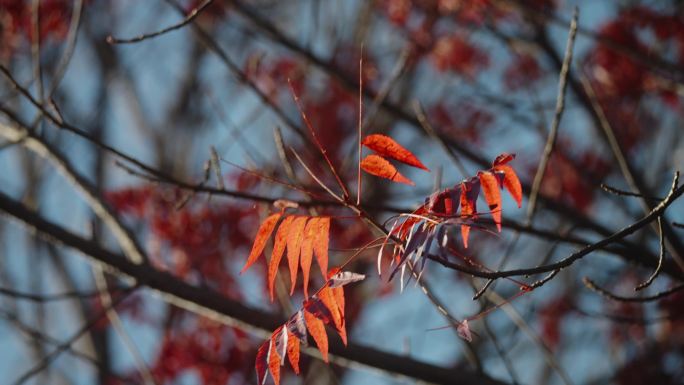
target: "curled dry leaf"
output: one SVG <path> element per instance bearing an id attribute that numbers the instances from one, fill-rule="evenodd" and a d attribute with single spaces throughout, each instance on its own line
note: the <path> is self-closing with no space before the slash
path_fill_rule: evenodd
<path id="1" fill-rule="evenodd" d="M 364 138 L 362 144 L 375 152 L 385 158 L 391 158 L 408 165 L 428 171 L 430 171 L 416 156 L 395 141 L 390 137 L 378 134 L 373 134 Z"/>
<path id="2" fill-rule="evenodd" d="M 329 279 L 328 284 L 329 287 L 332 288 L 340 287 L 350 283 L 357 282 L 365 279 L 365 275 L 351 272 L 347 271 L 341 271 L 336 273 Z"/>
<path id="3" fill-rule="evenodd" d="M 396 182 L 411 185 L 415 185 L 415 183 L 398 172 L 398 170 L 388 161 L 380 156 L 371 154 L 364 158 L 361 163 L 361 168 L 365 171 L 370 174 Z"/>

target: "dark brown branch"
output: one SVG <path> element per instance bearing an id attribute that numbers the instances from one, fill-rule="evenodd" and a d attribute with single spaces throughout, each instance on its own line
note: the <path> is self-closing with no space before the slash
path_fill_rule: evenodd
<path id="1" fill-rule="evenodd" d="M 654 197 L 645 197 L 638 193 L 634 193 L 629 191 L 618 189 L 614 187 L 608 185 L 604 183 L 601 183 L 600 186 L 601 189 L 607 192 L 615 195 L 624 196 L 636 197 L 643 198 L 651 200 L 658 201 L 662 200 L 662 198 Z"/>
<path id="2" fill-rule="evenodd" d="M 657 221 L 658 225 L 659 235 L 659 243 L 660 251 L 658 261 L 656 268 L 649 278 L 644 282 L 636 286 L 635 289 L 637 291 L 642 290 L 647 287 L 651 285 L 654 280 L 659 274 L 662 268 L 665 253 L 664 236 L 663 228 L 662 223 L 662 219 L 660 216 Z"/>

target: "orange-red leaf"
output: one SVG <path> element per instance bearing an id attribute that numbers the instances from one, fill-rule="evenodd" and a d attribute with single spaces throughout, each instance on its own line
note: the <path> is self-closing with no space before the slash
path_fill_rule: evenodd
<path id="1" fill-rule="evenodd" d="M 506 189 L 511 195 L 515 200 L 520 209 L 522 202 L 522 189 L 520 181 L 517 175 L 512 167 L 504 164 L 495 166 L 494 169 L 504 173 L 504 179 L 503 184 Z"/>
<path id="2" fill-rule="evenodd" d="M 319 218 L 315 217 L 308 221 L 304 230 L 304 234 L 301 247 L 300 262 L 303 275 L 303 287 L 305 298 L 308 298 L 308 286 L 309 276 L 313 255 L 313 244 L 318 226 Z"/>
<path id="3" fill-rule="evenodd" d="M 501 208 L 501 196 L 498 178 L 492 173 L 487 171 L 483 172 L 481 170 L 478 174 L 483 194 L 491 212 L 494 221 L 499 232 L 501 231 L 501 219 L 502 215 Z"/>
<path id="4" fill-rule="evenodd" d="M 290 295 L 292 295 L 294 291 L 299 265 L 299 260 L 304 230 L 308 217 L 298 217 L 293 220 L 288 229 L 287 242 L 287 256 L 291 280 L 291 288 Z"/>
<path id="5" fill-rule="evenodd" d="M 329 241 L 330 217 L 319 217 L 317 223 L 315 233 L 315 237 L 313 241 L 313 250 L 324 279 L 327 278 L 328 254 Z"/>
<path id="6" fill-rule="evenodd" d="M 276 341 L 280 332 L 278 330 L 271 335 L 270 344 L 268 363 L 269 370 L 274 381 L 275 385 L 279 385 L 280 379 L 280 372 L 281 358 L 277 351 L 276 345 Z"/>
<path id="7" fill-rule="evenodd" d="M 345 324 L 343 316 L 340 310 L 339 304 L 337 302 L 336 298 L 332 289 L 328 287 L 324 287 L 318 294 L 318 296 L 323 304 L 328 308 L 332 317 L 333 325 L 337 331 L 345 345 L 347 344 L 347 338 Z"/>
<path id="8" fill-rule="evenodd" d="M 305 309 L 304 314 L 306 325 L 310 335 L 312 336 L 316 344 L 321 352 L 322 357 L 325 362 L 328 362 L 328 339 L 325 330 L 323 321 L 322 321 L 312 314 Z"/>
<path id="9" fill-rule="evenodd" d="M 300 343 L 298 338 L 292 333 L 288 329 L 287 352 L 288 359 L 292 367 L 296 374 L 300 374 L 299 362 L 300 350 Z"/>
<path id="10" fill-rule="evenodd" d="M 278 271 L 278 266 L 285 250 L 287 241 L 287 237 L 290 226 L 295 217 L 289 216 L 283 220 L 276 233 L 275 240 L 268 271 L 268 285 L 271 301 L 274 301 L 274 283 L 276 275 Z"/>
<path id="11" fill-rule="evenodd" d="M 384 157 L 394 159 L 398 161 L 414 167 L 429 171 L 416 156 L 388 136 L 377 134 L 373 134 L 364 138 L 362 144 Z"/>
<path id="12" fill-rule="evenodd" d="M 261 385 L 265 384 L 267 370 L 268 366 L 268 357 L 270 350 L 271 340 L 269 339 L 262 344 L 259 348 L 257 352 L 255 364 L 255 368 L 257 373 L 258 384 Z"/>
<path id="13" fill-rule="evenodd" d="M 255 262 L 261 254 L 277 223 L 282 214 L 278 213 L 268 217 L 263 221 L 258 230 L 250 253 L 245 265 L 240 272 L 241 275 L 244 272 Z"/>
<path id="14" fill-rule="evenodd" d="M 380 156 L 371 154 L 364 158 L 361 163 L 361 168 L 368 173 L 380 177 L 385 178 L 398 183 L 402 183 L 411 185 L 415 185 L 415 183 L 398 172 L 396 168 L 388 161 Z"/>
<path id="15" fill-rule="evenodd" d="M 479 180 L 470 178 L 469 180 L 462 182 L 461 187 L 461 195 L 460 199 L 461 207 L 461 217 L 465 219 L 476 216 L 476 200 L 479 193 Z M 461 230 L 464 247 L 468 248 L 468 240 L 470 229 L 469 225 L 465 224 L 461 226 Z"/>

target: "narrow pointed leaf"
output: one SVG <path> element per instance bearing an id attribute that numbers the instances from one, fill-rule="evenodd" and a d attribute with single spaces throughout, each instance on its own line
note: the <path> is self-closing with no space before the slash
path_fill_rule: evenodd
<path id="1" fill-rule="evenodd" d="M 240 272 L 240 275 L 247 270 L 260 256 L 277 223 L 282 214 L 278 213 L 268 217 L 263 221 L 258 230 L 251 250 L 245 265 Z"/>
<path id="2" fill-rule="evenodd" d="M 287 350 L 287 354 L 290 364 L 297 375 L 301 374 L 300 373 L 299 363 L 300 351 L 300 342 L 298 338 L 288 330 Z"/>
<path id="3" fill-rule="evenodd" d="M 270 349 L 271 340 L 270 339 L 262 343 L 257 352 L 255 364 L 255 368 L 257 373 L 258 384 L 261 385 L 265 384 L 268 367 L 268 361 Z"/>
<path id="4" fill-rule="evenodd" d="M 503 184 L 506 189 L 515 200 L 519 208 L 521 207 L 522 203 L 522 189 L 520 181 L 516 173 L 512 167 L 507 165 L 498 165 L 493 169 L 500 171 L 504 173 L 504 177 Z"/>
<path id="5" fill-rule="evenodd" d="M 313 241 L 313 249 L 315 256 L 324 278 L 327 278 L 328 260 L 329 235 L 330 225 L 330 217 L 318 217 L 317 226 L 315 233 L 315 237 Z"/>
<path id="6" fill-rule="evenodd" d="M 488 205 L 495 223 L 499 232 L 501 231 L 501 219 L 502 215 L 501 206 L 501 195 L 497 178 L 492 172 L 481 172 L 478 172 L 478 174 L 484 197 Z"/>
<path id="7" fill-rule="evenodd" d="M 479 180 L 472 178 L 461 183 L 461 195 L 460 199 L 461 207 L 461 217 L 465 219 L 476 217 L 476 200 L 479 193 Z M 465 224 L 461 226 L 461 230 L 464 247 L 468 248 L 468 240 L 470 229 L 469 225 Z"/>
<path id="8" fill-rule="evenodd" d="M 277 351 L 276 345 L 277 335 L 275 335 L 280 333 L 274 333 L 270 340 L 270 345 L 268 363 L 269 371 L 274 381 L 275 385 L 279 385 L 280 379 L 280 374 L 281 358 Z"/>
<path id="9" fill-rule="evenodd" d="M 365 171 L 370 174 L 396 182 L 411 185 L 415 185 L 415 183 L 398 172 L 398 170 L 388 161 L 380 156 L 371 154 L 364 158 L 361 163 L 361 168 Z"/>
<path id="10" fill-rule="evenodd" d="M 361 143 L 378 154 L 384 157 L 394 159 L 405 164 L 428 171 L 430 171 L 416 156 L 388 136 L 376 134 L 366 136 Z"/>
<path id="11" fill-rule="evenodd" d="M 324 287 L 318 294 L 321 301 L 328 309 L 332 317 L 333 325 L 337 331 L 346 347 L 347 341 L 347 337 L 346 332 L 345 323 L 333 292 L 329 287 Z"/>
<path id="12" fill-rule="evenodd" d="M 276 233 L 275 240 L 268 271 L 268 286 L 271 300 L 273 303 L 274 297 L 274 283 L 276 275 L 278 271 L 278 266 L 285 250 L 287 241 L 287 237 L 290 226 L 295 217 L 289 216 L 283 220 Z"/>
<path id="13" fill-rule="evenodd" d="M 495 167 L 501 165 L 507 164 L 508 163 L 514 159 L 516 155 L 507 153 L 503 153 L 498 156 L 494 159 L 493 166 Z"/>
<path id="14" fill-rule="evenodd" d="M 287 256 L 291 280 L 291 288 L 290 295 L 293 294 L 296 282 L 298 269 L 299 269 L 299 260 L 304 230 L 308 217 L 298 217 L 293 220 L 288 229 L 287 242 Z"/>
<path id="15" fill-rule="evenodd" d="M 315 217 L 308 221 L 304 230 L 304 234 L 301 248 L 300 261 L 303 277 L 303 287 L 305 298 L 308 298 L 308 284 L 310 273 L 310 269 L 313 256 L 313 244 L 318 226 L 319 218 Z"/>
<path id="16" fill-rule="evenodd" d="M 322 321 L 312 314 L 306 310 L 304 312 L 304 316 L 306 323 L 307 328 L 309 332 L 313 338 L 321 353 L 323 359 L 327 364 L 328 360 L 328 340 L 323 321 Z"/>

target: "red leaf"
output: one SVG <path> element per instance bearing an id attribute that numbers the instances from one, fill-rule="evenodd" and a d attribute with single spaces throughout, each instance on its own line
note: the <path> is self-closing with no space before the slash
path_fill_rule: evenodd
<path id="1" fill-rule="evenodd" d="M 271 340 L 269 339 L 262 344 L 259 348 L 257 352 L 256 358 L 255 367 L 257 374 L 258 384 L 262 385 L 265 383 L 268 364 L 268 356 L 270 349 Z"/>
<path id="2" fill-rule="evenodd" d="M 274 297 L 274 283 L 276 275 L 278 271 L 278 266 L 285 250 L 289 228 L 295 217 L 289 216 L 283 220 L 276 233 L 275 240 L 268 271 L 268 286 L 271 300 L 273 303 Z"/>
<path id="3" fill-rule="evenodd" d="M 476 217 L 476 201 L 480 187 L 478 178 L 472 178 L 461 183 L 461 217 L 463 218 Z M 461 226 L 461 230 L 464 246 L 466 249 L 468 246 L 468 239 L 470 230 L 470 226 L 465 224 Z"/>
<path id="4" fill-rule="evenodd" d="M 373 175 L 391 180 L 398 183 L 402 183 L 411 185 L 415 185 L 414 182 L 400 174 L 394 166 L 385 159 L 377 155 L 370 154 L 364 158 L 361 163 L 361 168 L 368 173 Z"/>
<path id="5" fill-rule="evenodd" d="M 319 218 L 314 217 L 309 220 L 305 228 L 301 248 L 300 263 L 303 274 L 303 287 L 305 298 L 308 298 L 308 286 L 309 276 L 313 255 L 313 244 L 316 234 L 318 228 Z"/>
<path id="6" fill-rule="evenodd" d="M 322 321 L 312 314 L 305 309 L 304 313 L 307 329 L 313 338 L 321 353 L 323 359 L 327 364 L 328 360 L 328 339 L 325 330 L 323 321 Z"/>
<path id="7" fill-rule="evenodd" d="M 296 374 L 300 374 L 299 362 L 300 350 L 300 342 L 298 338 L 288 330 L 287 352 L 288 359 Z"/>
<path id="8" fill-rule="evenodd" d="M 282 214 L 278 213 L 268 217 L 263 221 L 258 230 L 253 245 L 246 263 L 240 272 L 241 275 L 244 272 L 256 261 L 263 251 L 264 248 L 267 241 L 270 237 L 277 223 Z"/>
<path id="9" fill-rule="evenodd" d="M 341 315 L 343 320 L 345 319 L 345 304 L 344 291 L 342 287 L 336 287 L 332 289 L 332 290 L 339 309 Z"/>
<path id="10" fill-rule="evenodd" d="M 511 166 L 505 165 L 497 165 L 493 168 L 496 170 L 504 173 L 504 179 L 503 184 L 506 189 L 511 195 L 515 200 L 520 209 L 522 202 L 522 189 L 521 184 L 517 175 Z"/>
<path id="11" fill-rule="evenodd" d="M 279 385 L 280 379 L 280 372 L 281 358 L 277 351 L 276 346 L 276 340 L 278 337 L 277 335 L 280 329 L 279 329 L 271 335 L 269 353 L 268 364 L 269 370 L 274 381 L 275 385 Z"/>
<path id="12" fill-rule="evenodd" d="M 323 304 L 327 307 L 332 317 L 333 325 L 337 331 L 345 345 L 347 344 L 347 338 L 344 319 L 340 311 L 339 306 L 337 302 L 333 292 L 331 288 L 325 287 L 317 294 Z"/>
<path id="13" fill-rule="evenodd" d="M 287 256 L 291 280 L 291 288 L 290 295 L 292 295 L 294 291 L 299 265 L 299 260 L 305 226 L 308 219 L 308 217 L 298 217 L 293 220 L 288 230 L 287 241 Z"/>
<path id="14" fill-rule="evenodd" d="M 492 214 L 492 217 L 496 225 L 499 232 L 501 231 L 501 218 L 502 214 L 501 209 L 501 196 L 498 178 L 492 173 L 487 171 L 483 172 L 481 170 L 478 174 L 483 194 Z"/>
<path id="15" fill-rule="evenodd" d="M 330 225 L 330 217 L 318 217 L 317 226 L 315 232 L 315 237 L 313 241 L 313 250 L 322 273 L 323 277 L 326 279 L 328 262 L 329 233 Z"/>
<path id="16" fill-rule="evenodd" d="M 507 153 L 503 153 L 498 156 L 494 159 L 493 166 L 495 167 L 501 165 L 507 164 L 508 163 L 514 159 L 516 155 Z"/>
<path id="17" fill-rule="evenodd" d="M 378 134 L 373 134 L 364 138 L 362 144 L 377 153 L 383 157 L 394 159 L 405 164 L 428 171 L 431 171 L 421 163 L 422 162 L 414 155 L 391 138 L 387 136 Z"/>

